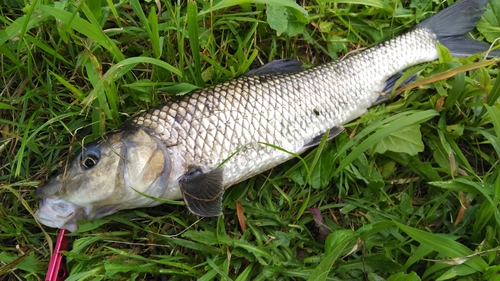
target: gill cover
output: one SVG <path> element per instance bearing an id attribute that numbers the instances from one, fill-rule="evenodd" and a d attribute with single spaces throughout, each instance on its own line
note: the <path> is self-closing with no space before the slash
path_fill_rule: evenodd
<path id="1" fill-rule="evenodd" d="M 119 210 L 157 205 L 161 203 L 143 196 L 136 191 L 146 194 L 152 197 L 160 197 L 166 188 L 170 169 L 170 160 L 165 147 L 159 139 L 151 135 L 141 127 L 133 126 L 129 129 L 109 132 L 98 141 L 91 143 L 84 148 L 71 159 L 67 166 L 62 168 L 55 177 L 35 191 L 35 196 L 41 199 L 38 209 L 35 214 L 38 220 L 46 226 L 63 228 L 74 232 L 77 228 L 76 221 L 81 219 L 88 220 L 99 218 L 112 214 Z"/>

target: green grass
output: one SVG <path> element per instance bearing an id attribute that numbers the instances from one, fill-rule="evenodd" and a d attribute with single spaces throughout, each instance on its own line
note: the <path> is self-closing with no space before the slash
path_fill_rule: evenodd
<path id="1" fill-rule="evenodd" d="M 500 151 L 500 81 L 495 61 L 484 61 L 478 56 L 458 60 L 450 58 L 444 50 L 439 61 L 410 69 L 421 72 L 416 88 L 403 92 L 402 97 L 390 104 L 378 106 L 346 126 L 345 132 L 296 159 L 232 187 L 224 196 L 223 217 L 200 220 L 189 214 L 183 205 L 166 204 L 153 208 L 124 211 L 94 222 L 82 222 L 80 230 L 72 235 L 72 249 L 65 253 L 73 280 L 481 280 L 499 280 L 500 218 L 500 168 L 498 164 Z M 225 0 L 212 3 L 201 1 L 66 1 L 60 2 L 38 1 L 28 4 L 17 1 L 0 0 L 0 240 L 0 280 L 42 280 L 44 276 L 56 230 L 40 226 L 32 217 L 38 203 L 32 193 L 72 152 L 138 113 L 180 94 L 228 80 L 273 59 L 286 57 L 299 59 L 307 65 L 316 65 L 395 36 L 444 7 L 429 1 L 304 1 L 300 7 L 290 0 L 284 8 L 275 0 L 261 1 Z M 500 35 L 497 16 L 490 8 L 474 33 L 476 39 L 491 42 Z"/>

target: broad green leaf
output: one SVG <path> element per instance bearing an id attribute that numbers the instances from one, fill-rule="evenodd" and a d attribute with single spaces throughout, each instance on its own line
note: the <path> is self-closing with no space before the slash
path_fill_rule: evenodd
<path id="1" fill-rule="evenodd" d="M 438 55 L 438 59 L 440 63 L 452 62 L 454 59 L 449 50 L 443 45 L 439 44 L 439 41 L 437 44 Z"/>
<path id="2" fill-rule="evenodd" d="M 452 267 L 436 279 L 436 281 L 448 280 L 454 278 L 458 276 L 463 276 L 472 274 L 477 272 L 475 269 L 465 265 L 457 265 L 459 266 L 454 266 Z"/>
<path id="3" fill-rule="evenodd" d="M 160 92 L 173 93 L 179 95 L 183 95 L 195 90 L 199 89 L 199 87 L 195 85 L 188 83 L 176 83 L 175 85 L 163 87 L 156 89 Z"/>
<path id="4" fill-rule="evenodd" d="M 488 41 L 492 42 L 496 40 L 496 39 L 500 37 L 500 1 L 495 1 L 491 0 L 486 6 L 486 10 L 483 15 L 483 16 L 476 25 L 478 30 L 485 36 Z"/>
<path id="5" fill-rule="evenodd" d="M 365 254 L 362 260 L 358 260 L 348 261 L 339 266 L 338 272 L 342 272 L 345 274 L 352 271 L 362 271 L 367 273 L 372 272 L 379 272 L 390 273 L 403 270 L 403 267 L 385 254 Z"/>
<path id="6" fill-rule="evenodd" d="M 500 265 L 493 265 L 495 266 L 491 266 L 482 277 L 483 277 L 483 280 L 499 281 L 500 280 L 498 272 L 500 272 Z"/>
<path id="7" fill-rule="evenodd" d="M 405 127 L 398 131 L 391 134 L 378 142 L 374 147 L 373 152 L 382 154 L 388 151 L 398 152 L 402 153 L 406 153 L 413 156 L 424 150 L 424 145 L 422 141 L 422 137 L 419 124 L 416 124 L 406 127 Z"/>
<path id="8" fill-rule="evenodd" d="M 328 236 L 325 242 L 325 251 L 326 255 L 318 266 L 314 270 L 307 280 L 310 281 L 322 281 L 327 280 L 328 274 L 333 264 L 351 241 L 357 239 L 358 235 L 353 232 L 349 230 L 339 230 L 334 232 Z"/>
<path id="9" fill-rule="evenodd" d="M 288 20 L 289 14 L 287 8 L 283 6 L 278 6 L 270 4 L 267 4 L 266 14 L 267 16 L 267 21 L 269 24 L 269 26 L 275 30 L 278 36 L 285 32 L 287 30 L 288 26 Z"/>
<path id="10" fill-rule="evenodd" d="M 289 13 L 288 21 L 288 25 L 286 30 L 284 34 L 285 34 L 290 37 L 297 36 L 295 35 L 301 34 L 304 32 L 304 28 L 309 22 L 308 18 L 302 13 L 299 11 L 295 9 L 287 8 L 287 9 Z"/>
<path id="11" fill-rule="evenodd" d="M 396 229 L 392 221 L 388 220 L 383 220 L 377 222 L 366 225 L 363 226 L 356 231 L 360 236 L 360 239 L 364 241 L 377 234 L 386 231 L 391 228 Z"/>
<path id="12" fill-rule="evenodd" d="M 442 168 L 448 170 L 450 170 L 450 164 L 449 157 L 442 143 L 438 137 L 436 136 L 430 136 L 426 139 L 426 143 L 428 146 L 432 151 L 433 157 L 437 164 Z"/>
<path id="13" fill-rule="evenodd" d="M 379 0 L 320 0 L 320 2 L 335 3 L 355 4 L 358 5 L 371 6 L 379 8 L 384 8 L 384 4 L 383 1 Z"/>
<path id="14" fill-rule="evenodd" d="M 402 153 L 386 152 L 385 155 L 396 161 L 402 165 L 410 169 L 416 173 L 420 176 L 429 180 L 436 181 L 443 180 L 439 174 L 430 162 L 425 161 L 421 161 L 418 157 L 414 156 L 410 156 Z"/>
<path id="15" fill-rule="evenodd" d="M 386 281 L 419 281 L 421 280 L 419 276 L 414 272 L 413 271 L 408 274 L 404 273 L 405 272 L 400 272 L 396 274 L 392 275 L 388 278 L 387 277 Z"/>
<path id="16" fill-rule="evenodd" d="M 386 126 L 378 130 L 367 138 L 361 143 L 345 158 L 340 163 L 335 172 L 337 173 L 351 163 L 362 153 L 384 138 L 406 127 L 423 122 L 437 115 L 437 111 L 432 110 L 418 112 L 412 111 L 405 112 L 401 114 L 394 115 L 379 122 L 370 125 L 373 131 L 376 127 L 387 123 L 392 125 L 390 126 Z M 354 145 L 358 138 L 360 138 L 363 134 L 359 134 L 344 146 L 340 151 L 346 149 L 352 145 Z M 364 131 L 370 132 L 367 127 Z"/>
<path id="17" fill-rule="evenodd" d="M 130 89 L 130 93 L 136 100 L 151 103 L 153 102 L 151 95 L 151 94 L 154 90 L 149 79 L 140 79 L 142 80 L 135 81 L 132 83 L 127 85 L 123 85 L 124 87 L 128 87 Z"/>
<path id="18" fill-rule="evenodd" d="M 182 234 L 182 237 L 191 239 L 198 242 L 202 242 L 209 245 L 217 245 L 219 242 L 215 233 L 214 232 L 204 231 L 199 231 L 189 230 Z"/>
<path id="19" fill-rule="evenodd" d="M 295 9 L 306 15 L 308 14 L 306 10 L 295 2 L 296 1 L 290 0 L 222 0 L 211 8 L 211 9 L 203 11 L 203 13 L 206 13 L 224 8 L 233 6 L 238 5 L 250 3 L 270 4 L 272 5 L 288 7 Z"/>
<path id="20" fill-rule="evenodd" d="M 267 21 L 269 23 L 270 27 L 277 31 L 277 35 L 285 34 L 291 37 L 303 32 L 305 24 L 309 21 L 304 17 L 304 15 L 296 10 L 290 8 L 282 5 L 276 5 L 268 3 L 266 11 Z"/>
<path id="21" fill-rule="evenodd" d="M 412 199 L 405 191 L 401 196 L 399 207 L 401 211 L 404 215 L 408 216 L 413 213 L 414 209 L 412 202 Z"/>
<path id="22" fill-rule="evenodd" d="M 487 183 L 479 183 L 471 181 L 466 179 L 459 178 L 447 181 L 438 181 L 428 182 L 428 184 L 438 187 L 447 189 L 451 190 L 464 192 L 476 194 L 483 194 L 485 197 L 492 198 L 489 196 L 494 194 L 493 184 Z"/>

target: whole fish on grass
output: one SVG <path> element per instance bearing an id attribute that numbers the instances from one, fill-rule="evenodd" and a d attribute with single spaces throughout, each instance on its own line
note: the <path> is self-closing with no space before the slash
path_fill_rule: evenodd
<path id="1" fill-rule="evenodd" d="M 138 116 L 85 147 L 53 178 L 34 192 L 41 200 L 35 217 L 45 225 L 74 231 L 78 229 L 77 220 L 90 220 L 103 217 L 121 210 L 158 205 L 158 201 L 139 194 L 143 193 L 153 197 L 174 200 L 183 199 L 191 212 L 200 216 L 217 216 L 222 213 L 221 201 L 225 188 L 269 169 L 291 158 L 293 153 L 300 153 L 317 144 L 327 131 L 331 139 L 343 130 L 342 125 L 362 115 L 370 107 L 386 100 L 402 70 L 410 66 L 438 59 L 437 43 L 447 46 L 453 56 L 466 56 L 488 50 L 490 45 L 464 37 L 477 24 L 488 0 L 465 0 L 447 8 L 419 24 L 403 35 L 337 62 L 333 62 L 305 70 L 300 69 L 300 63 L 288 60 L 275 61 L 228 82 L 197 91 Z"/>

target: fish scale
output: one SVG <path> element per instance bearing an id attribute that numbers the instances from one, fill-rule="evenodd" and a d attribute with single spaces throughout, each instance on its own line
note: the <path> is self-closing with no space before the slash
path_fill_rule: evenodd
<path id="1" fill-rule="evenodd" d="M 283 150 L 298 154 L 304 150 L 305 145 L 331 128 L 340 126 L 364 113 L 378 99 L 387 79 L 391 76 L 411 65 L 434 59 L 437 54 L 435 49 L 436 39 L 434 34 L 423 28 L 419 28 L 402 36 L 377 46 L 339 62 L 333 62 L 296 73 L 268 74 L 241 77 L 212 87 L 197 91 L 181 99 L 161 106 L 131 121 L 137 125 L 147 127 L 169 147 L 176 147 L 185 153 L 184 162 L 204 166 L 209 170 L 213 170 L 236 151 L 241 150 L 224 163 L 224 185 L 229 185 L 262 172 L 292 157 Z M 284 149 L 279 150 L 266 143 Z"/>
<path id="2" fill-rule="evenodd" d="M 77 220 L 102 218 L 119 210 L 151 206 L 162 204 L 155 197 L 171 200 L 183 199 L 191 213 L 201 216 L 217 216 L 222 214 L 222 198 L 225 188 L 273 167 L 317 144 L 329 129 L 329 139 L 342 131 L 342 125 L 362 115 L 371 106 L 388 100 L 386 93 L 391 92 L 403 69 L 416 64 L 434 60 L 438 57 L 437 42 L 447 47 L 453 56 L 466 56 L 488 50 L 489 44 L 462 37 L 473 28 L 483 13 L 487 0 L 462 0 L 421 23 L 403 35 L 338 61 L 303 70 L 290 60 L 274 61 L 233 80 L 191 93 L 138 116 L 86 146 L 69 161 L 66 167 L 47 183 L 36 190 L 34 195 L 41 199 L 35 215 L 40 222 L 46 225 L 74 231 L 78 228 Z M 489 56 L 499 56 L 500 52 L 494 50 Z M 408 83 L 413 77 L 402 82 Z"/>

